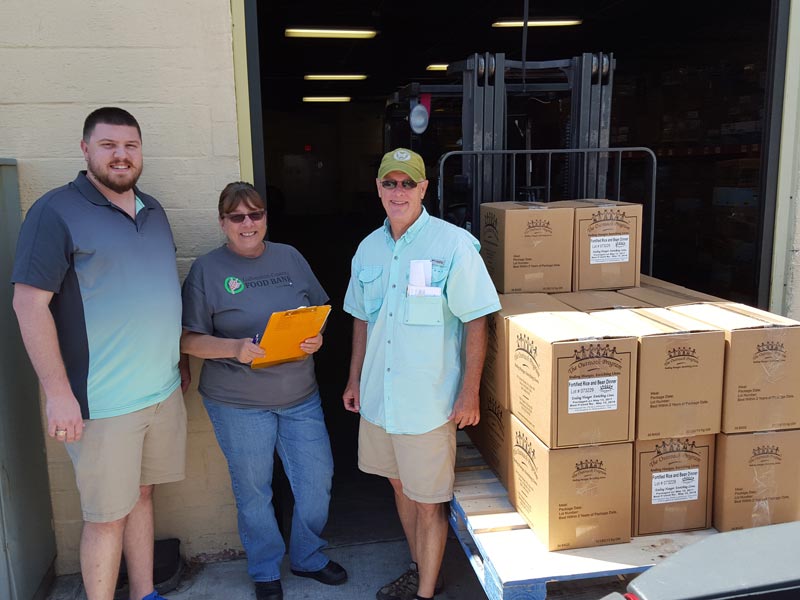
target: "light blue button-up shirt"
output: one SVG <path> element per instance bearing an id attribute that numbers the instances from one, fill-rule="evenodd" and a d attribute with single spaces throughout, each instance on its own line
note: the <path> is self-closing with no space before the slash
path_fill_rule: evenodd
<path id="1" fill-rule="evenodd" d="M 423 208 L 420 216 L 398 241 L 394 242 L 388 220 L 362 241 L 352 261 L 351 276 L 344 304 L 344 311 L 368 323 L 366 354 L 360 381 L 360 412 L 365 419 L 394 434 L 422 434 L 445 424 L 460 390 L 464 363 L 463 324 L 501 309 L 498 296 L 479 253 L 479 243 L 469 232 L 430 215 Z M 441 288 L 441 296 L 407 296 L 411 260 L 431 260 L 431 286 Z"/>

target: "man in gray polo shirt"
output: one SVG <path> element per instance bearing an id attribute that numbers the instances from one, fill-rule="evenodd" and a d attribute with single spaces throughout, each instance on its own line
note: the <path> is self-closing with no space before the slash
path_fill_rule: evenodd
<path id="1" fill-rule="evenodd" d="M 164 210 L 156 200 L 134 187 L 142 170 L 141 130 L 133 116 L 120 108 L 106 107 L 92 112 L 85 121 L 81 146 L 88 167 L 72 183 L 48 192 L 30 207 L 20 233 L 12 279 L 15 286 L 13 303 L 25 345 L 46 396 L 47 433 L 65 444 L 74 466 L 84 520 L 80 551 L 83 580 L 88 600 L 112 600 L 122 551 L 126 556 L 131 600 L 161 598 L 153 587 L 153 485 L 184 478 L 186 419 L 181 384 L 188 385 L 188 370 L 179 370 L 181 303 L 173 237 Z"/>

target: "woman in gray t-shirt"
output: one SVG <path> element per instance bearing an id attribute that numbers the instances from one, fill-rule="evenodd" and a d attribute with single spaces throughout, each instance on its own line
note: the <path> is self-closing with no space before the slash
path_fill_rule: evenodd
<path id="1" fill-rule="evenodd" d="M 322 334 L 305 340 L 299 347 L 309 355 L 307 359 L 253 370 L 249 364 L 265 352 L 255 341 L 273 312 L 324 304 L 329 299 L 302 255 L 291 246 L 266 241 L 266 213 L 264 201 L 252 185 L 242 182 L 229 183 L 219 196 L 219 221 L 228 243 L 196 259 L 183 285 L 183 352 L 205 359 L 198 388 L 227 462 L 238 511 L 239 533 L 248 558 L 248 571 L 255 583 L 257 600 L 281 600 L 280 567 L 285 548 L 272 507 L 273 455 L 277 449 L 292 488 L 295 502 L 289 552 L 292 573 L 332 585 L 346 582 L 346 571 L 322 552 L 325 542 L 320 535 L 327 521 L 333 466 L 330 444 L 323 417 L 312 355 L 322 346 Z"/>

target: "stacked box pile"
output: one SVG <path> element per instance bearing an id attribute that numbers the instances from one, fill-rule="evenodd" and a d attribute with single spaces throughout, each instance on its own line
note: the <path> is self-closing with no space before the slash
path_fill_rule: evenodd
<path id="1" fill-rule="evenodd" d="M 717 438 L 716 482 L 714 493 L 713 519 L 715 528 L 722 531 L 800 520 L 800 463 L 797 459 L 800 444 L 800 322 L 740 304 L 732 303 L 678 305 L 669 310 L 706 322 L 723 330 L 726 344 L 721 430 Z"/>
<path id="2" fill-rule="evenodd" d="M 481 204 L 481 253 L 499 293 L 545 292 L 550 293 L 597 289 L 613 290 L 640 285 L 642 226 L 642 205 L 605 200 L 544 202 L 504 202 Z"/>
<path id="3" fill-rule="evenodd" d="M 502 310 L 490 317 L 487 356 L 481 387 L 481 423 L 470 434 L 491 468 L 506 487 L 513 504 L 548 550 L 554 550 L 626 542 L 630 537 L 717 527 L 721 531 L 800 519 L 800 443 L 800 323 L 641 274 L 642 205 L 598 200 L 552 202 L 498 202 L 481 206 L 481 253 L 501 297 Z"/>
<path id="4" fill-rule="evenodd" d="M 633 523 L 633 536 L 707 528 L 711 526 L 713 487 L 715 436 L 720 430 L 724 355 L 724 335 L 722 330 L 662 308 L 596 312 L 594 316 L 612 323 L 636 336 L 639 344 L 636 414 L 636 442 L 634 446 Z"/>
<path id="5" fill-rule="evenodd" d="M 509 381 L 513 443 L 511 472 L 513 504 L 549 550 L 595 546 L 629 541 L 631 533 L 632 444 L 634 432 L 637 347 L 637 339 L 582 312 L 560 312 L 513 316 L 509 320 Z"/>

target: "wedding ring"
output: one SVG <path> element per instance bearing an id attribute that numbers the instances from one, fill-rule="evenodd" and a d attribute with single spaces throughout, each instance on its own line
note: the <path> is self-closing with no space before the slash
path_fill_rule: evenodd
<path id="1" fill-rule="evenodd" d="M 65 436 L 67 432 L 67 430 L 65 429 L 60 429 L 58 428 L 55 430 L 56 436 Z"/>

